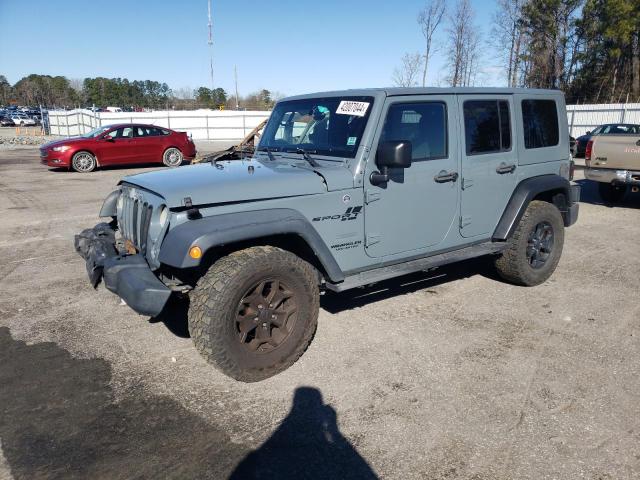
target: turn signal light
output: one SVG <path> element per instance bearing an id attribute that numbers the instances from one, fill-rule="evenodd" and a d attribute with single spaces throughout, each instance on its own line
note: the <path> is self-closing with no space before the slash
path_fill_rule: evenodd
<path id="1" fill-rule="evenodd" d="M 194 259 L 200 259 L 202 256 L 202 252 L 201 248 L 197 246 L 194 246 L 190 248 L 189 252 L 189 256 Z"/>

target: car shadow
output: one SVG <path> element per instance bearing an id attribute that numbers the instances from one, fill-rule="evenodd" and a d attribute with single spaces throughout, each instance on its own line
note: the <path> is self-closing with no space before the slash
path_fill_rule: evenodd
<path id="1" fill-rule="evenodd" d="M 613 203 L 604 202 L 600 196 L 598 189 L 598 182 L 591 181 L 586 179 L 575 180 L 574 182 L 581 186 L 581 195 L 580 202 L 590 204 L 602 206 L 609 208 L 619 207 L 634 208 L 640 208 L 640 194 L 628 191 L 626 195 L 621 202 Z"/>
<path id="2" fill-rule="evenodd" d="M 443 266 L 431 271 L 414 273 L 379 282 L 375 284 L 338 293 L 330 291 L 321 296 L 320 304 L 321 308 L 332 314 L 338 313 L 361 307 L 390 298 L 416 292 L 422 290 L 431 294 L 438 294 L 432 288 L 445 283 L 478 275 L 492 280 L 501 281 L 493 265 L 491 256 L 485 256 Z M 174 335 L 181 338 L 190 338 L 188 327 L 188 319 L 189 297 L 185 296 L 172 296 L 163 310 L 158 316 L 149 318 L 149 323 L 155 324 L 161 323 Z"/>
<path id="3" fill-rule="evenodd" d="M 272 479 L 292 480 L 297 479 L 378 479 L 377 475 L 352 444 L 343 436 L 338 427 L 336 410 L 324 403 L 321 392 L 317 388 L 301 387 L 295 390 L 291 409 L 288 415 L 270 437 L 257 449 L 248 454 L 237 466 L 228 479 L 233 480 Z"/>
<path id="4" fill-rule="evenodd" d="M 114 165 L 102 166 L 98 168 L 94 171 L 89 173 L 94 173 L 102 171 L 113 171 L 124 170 L 148 168 L 158 168 L 169 169 L 169 168 L 160 163 L 144 163 L 140 164 L 132 164 Z M 71 170 L 67 168 L 59 167 L 49 167 L 49 171 L 54 172 L 71 172 L 76 173 Z M 190 165 L 191 161 L 186 161 L 180 166 Z"/>
<path id="5" fill-rule="evenodd" d="M 163 323 L 166 328 L 172 333 L 178 337 L 183 338 L 190 338 L 188 327 L 188 320 L 189 298 L 187 295 L 177 296 L 179 295 L 172 295 L 162 311 L 158 316 L 150 318 L 149 322 L 153 324 L 158 323 Z"/>
<path id="6" fill-rule="evenodd" d="M 438 294 L 433 288 L 442 284 L 478 275 L 494 280 L 500 281 L 496 271 L 492 264 L 492 257 L 480 257 L 444 266 L 428 272 L 418 272 L 387 280 L 368 286 L 337 293 L 329 291 L 321 298 L 321 307 L 330 313 L 336 313 L 357 308 L 394 297 L 421 291 L 432 294 Z"/>

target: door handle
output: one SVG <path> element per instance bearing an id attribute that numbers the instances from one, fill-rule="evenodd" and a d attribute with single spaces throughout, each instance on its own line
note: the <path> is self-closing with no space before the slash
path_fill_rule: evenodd
<path id="1" fill-rule="evenodd" d="M 448 172 L 444 170 L 442 170 L 434 177 L 434 181 L 438 183 L 454 182 L 457 181 L 458 177 L 458 172 Z"/>
<path id="2" fill-rule="evenodd" d="M 498 174 L 503 174 L 512 173 L 516 170 L 516 165 L 514 164 L 509 164 L 509 165 L 503 162 L 495 169 Z"/>

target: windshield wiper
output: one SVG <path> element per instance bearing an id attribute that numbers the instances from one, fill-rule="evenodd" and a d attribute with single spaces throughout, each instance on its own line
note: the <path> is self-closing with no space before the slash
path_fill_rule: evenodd
<path id="1" fill-rule="evenodd" d="M 257 150 L 261 152 L 265 152 L 267 153 L 270 160 L 273 161 L 275 160 L 275 157 L 274 157 L 272 152 L 276 152 L 279 150 L 273 150 L 269 147 L 259 147 Z"/>
<path id="2" fill-rule="evenodd" d="M 301 148 L 297 148 L 294 150 L 288 150 L 287 153 L 294 153 L 301 154 L 303 157 L 311 166 L 316 167 L 320 167 L 320 166 L 310 155 L 310 154 L 314 154 L 318 152 L 314 150 L 306 150 Z"/>

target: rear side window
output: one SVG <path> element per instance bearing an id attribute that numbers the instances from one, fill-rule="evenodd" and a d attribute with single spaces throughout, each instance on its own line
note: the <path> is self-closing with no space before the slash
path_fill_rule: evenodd
<path id="1" fill-rule="evenodd" d="M 445 102 L 423 102 L 421 103 L 397 103 L 390 106 L 386 118 L 382 135 L 380 141 L 410 141 L 412 145 L 412 161 L 433 160 L 447 157 L 447 116 Z"/>
<path id="2" fill-rule="evenodd" d="M 509 106 L 507 100 L 473 100 L 464 102 L 463 106 L 465 126 L 466 154 L 471 155 L 493 153 L 511 150 L 511 132 Z"/>
<path id="3" fill-rule="evenodd" d="M 559 130 L 556 104 L 554 100 L 523 100 L 521 105 L 522 107 L 524 138 L 525 149 L 531 149 L 549 147 L 558 145 L 559 141 Z"/>

